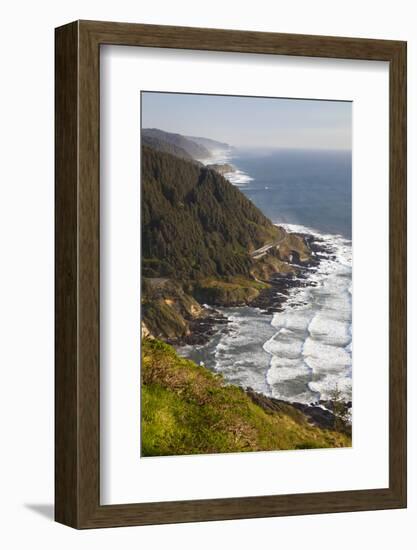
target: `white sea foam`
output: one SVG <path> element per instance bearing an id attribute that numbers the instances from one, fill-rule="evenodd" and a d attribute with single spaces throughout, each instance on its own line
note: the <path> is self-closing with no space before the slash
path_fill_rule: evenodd
<path id="1" fill-rule="evenodd" d="M 223 374 L 226 381 L 281 399 L 308 403 L 330 398 L 337 387 L 346 400 L 352 400 L 352 338 L 351 315 L 352 288 L 351 281 L 351 242 L 340 236 L 327 234 L 302 226 L 281 224 L 287 231 L 308 234 L 324 245 L 328 251 L 322 254 L 319 266 L 306 270 L 310 285 L 290 288 L 288 299 L 284 304 L 282 311 L 274 314 L 272 320 L 258 309 L 249 307 L 223 308 L 223 313 L 230 319 L 227 330 L 218 336 L 217 340 L 197 349 L 183 349 L 181 353 L 199 361 L 202 353 L 205 366 Z"/>
<path id="2" fill-rule="evenodd" d="M 351 364 L 352 340 L 351 319 L 351 242 L 339 236 L 326 235 L 302 226 L 284 225 L 289 232 L 307 233 L 322 241 L 330 251 L 321 261 L 317 269 L 310 271 L 309 278 L 315 285 L 304 288 L 295 288 L 290 291 L 290 297 L 285 306 L 283 311 L 275 314 L 271 323 L 278 331 L 263 347 L 272 356 L 267 378 L 273 396 L 290 400 L 302 400 L 308 402 L 313 400 L 329 398 L 336 388 L 341 391 L 346 399 L 351 399 L 351 379 L 352 371 Z M 303 384 L 306 391 L 300 391 Z"/>
<path id="3" fill-rule="evenodd" d="M 227 179 L 234 185 L 238 187 L 245 186 L 254 179 L 242 170 L 238 169 L 234 166 L 232 162 L 233 158 L 233 150 L 220 149 L 218 150 L 213 150 L 211 156 L 208 158 L 197 159 L 205 165 L 210 164 L 230 164 L 234 167 L 234 171 L 225 173 L 224 176 Z"/>
<path id="4" fill-rule="evenodd" d="M 255 308 L 244 307 L 226 308 L 224 310 L 228 317 L 229 321 L 226 333 L 222 335 L 214 351 L 214 363 L 210 366 L 218 372 L 222 373 L 227 381 L 245 387 L 251 387 L 256 391 L 266 394 L 269 393 L 266 376 L 269 366 L 269 356 L 262 348 L 262 341 L 268 340 L 274 331 L 268 318 Z"/>
<path id="5" fill-rule="evenodd" d="M 205 364 L 209 368 L 221 373 L 227 381 L 281 399 L 308 403 L 330 398 L 336 387 L 347 400 L 351 400 L 352 385 L 351 270 L 351 242 L 338 236 L 325 235 L 302 226 L 285 225 L 289 232 L 307 233 L 322 241 L 329 251 L 325 254 L 317 267 L 308 270 L 308 279 L 315 286 L 292 288 L 281 312 L 275 313 L 272 320 L 260 310 L 250 307 L 222 308 L 223 312 L 229 319 L 228 329 L 206 345 L 182 349 L 181 353 Z"/>
<path id="6" fill-rule="evenodd" d="M 215 150 L 211 151 L 211 156 L 206 158 L 201 158 L 195 159 L 205 165 L 212 164 L 226 164 L 231 162 L 232 156 L 232 151 L 225 149 Z"/>
<path id="7" fill-rule="evenodd" d="M 282 358 L 295 359 L 301 356 L 303 345 L 303 340 L 298 336 L 292 332 L 285 329 L 280 329 L 276 336 L 275 336 L 266 342 L 263 347 L 264 350 L 274 356 Z"/>
<path id="8" fill-rule="evenodd" d="M 244 172 L 240 170 L 236 170 L 233 172 L 228 172 L 224 174 L 224 177 L 230 181 L 233 184 L 239 187 L 240 186 L 244 186 L 250 182 L 254 179 Z"/>
<path id="9" fill-rule="evenodd" d="M 336 387 L 346 399 L 350 400 L 352 393 L 352 379 L 351 375 L 342 376 L 338 371 L 337 373 L 327 373 L 318 381 L 312 381 L 308 383 L 309 389 L 313 392 L 320 393 L 323 399 L 331 398 Z"/>
<path id="10" fill-rule="evenodd" d="M 267 380 L 270 385 L 278 385 L 284 382 L 295 379 L 301 376 L 304 377 L 309 376 L 310 372 L 308 366 L 301 364 L 297 361 L 285 359 L 279 361 L 279 364 L 273 364 L 276 362 L 273 360 L 267 374 Z"/>

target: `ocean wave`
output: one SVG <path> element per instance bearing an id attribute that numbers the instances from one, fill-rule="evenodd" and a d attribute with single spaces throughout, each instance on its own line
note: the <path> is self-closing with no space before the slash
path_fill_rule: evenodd
<path id="1" fill-rule="evenodd" d="M 250 387 L 261 393 L 270 394 L 266 379 L 266 373 L 269 367 L 269 356 L 262 348 L 262 342 L 268 340 L 274 331 L 267 317 L 258 309 L 245 306 L 233 308 L 220 308 L 228 318 L 227 332 L 222 335 L 214 351 L 212 368 L 217 372 L 221 373 L 228 382 L 244 387 Z"/>
<path id="2" fill-rule="evenodd" d="M 214 150 L 209 158 L 197 159 L 205 165 L 210 164 L 230 164 L 234 167 L 234 171 L 224 173 L 224 177 L 230 181 L 234 185 L 238 187 L 242 187 L 255 180 L 252 177 L 244 171 L 238 168 L 233 165 L 233 151 L 225 150 Z"/>
<path id="3" fill-rule="evenodd" d="M 286 366 L 274 366 L 270 368 L 267 375 L 268 383 L 272 385 L 280 384 L 287 381 L 298 378 L 300 376 L 304 377 L 309 376 L 310 372 L 306 365 L 301 365 L 296 363 L 294 364 L 290 364 Z"/>
<path id="4" fill-rule="evenodd" d="M 239 187 L 240 186 L 244 186 L 248 184 L 249 182 L 253 181 L 253 178 L 246 173 L 240 170 L 236 170 L 233 172 L 228 172 L 224 174 L 224 177 L 229 180 L 232 184 Z"/>
<path id="5" fill-rule="evenodd" d="M 308 279 L 315 284 L 304 288 L 295 288 L 290 291 L 290 297 L 282 312 L 275 313 L 271 324 L 277 329 L 277 333 L 264 345 L 264 349 L 272 356 L 267 378 L 273 396 L 293 401 L 300 398 L 300 386 L 290 381 L 299 379 L 300 373 L 304 373 L 305 390 L 302 397 L 305 402 L 330 398 L 335 389 L 341 392 L 345 399 L 351 400 L 352 383 L 351 378 L 352 374 L 351 279 L 351 242 L 339 235 L 328 235 L 301 225 L 279 224 L 290 232 L 304 233 L 309 235 L 326 247 L 329 252 L 320 256 L 324 257 L 317 268 L 308 273 Z M 290 329 L 291 338 L 283 328 Z M 287 364 L 291 354 L 292 365 Z"/>
<path id="6" fill-rule="evenodd" d="M 299 225 L 277 224 L 285 227 L 288 231 L 307 234 L 328 251 L 320 254 L 321 260 L 318 266 L 306 270 L 307 281 L 313 284 L 290 288 L 287 301 L 283 305 L 283 310 L 273 314 L 272 319 L 260 310 L 246 306 L 234 308 L 219 308 L 229 320 L 227 328 L 220 336 L 212 348 L 208 347 L 203 358 L 205 365 L 222 374 L 227 382 L 244 387 L 252 387 L 255 391 L 284 400 L 308 403 L 330 398 L 337 387 L 346 400 L 351 400 L 352 390 L 351 264 L 352 260 L 351 242 L 339 235 L 330 235 Z"/>
<path id="7" fill-rule="evenodd" d="M 321 377 L 314 381 L 309 382 L 308 386 L 311 392 L 318 394 L 325 400 L 332 398 L 335 386 L 345 398 L 347 400 L 351 401 L 352 391 L 352 379 L 350 375 L 342 376 L 338 373 L 326 373 Z"/>
<path id="8" fill-rule="evenodd" d="M 264 350 L 271 355 L 285 359 L 295 359 L 301 357 L 303 345 L 303 340 L 291 331 L 282 328 L 276 335 L 265 343 L 263 347 Z"/>

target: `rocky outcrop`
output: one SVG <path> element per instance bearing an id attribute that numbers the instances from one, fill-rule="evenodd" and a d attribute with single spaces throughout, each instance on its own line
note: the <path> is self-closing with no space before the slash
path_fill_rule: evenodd
<path id="1" fill-rule="evenodd" d="M 144 321 L 142 321 L 141 324 L 141 334 L 142 338 L 154 338 L 154 337 Z"/>
<path id="2" fill-rule="evenodd" d="M 278 256 L 282 260 L 295 264 L 308 262 L 311 257 L 311 252 L 303 237 L 299 234 L 286 232 L 286 234 L 277 247 Z"/>
<path id="3" fill-rule="evenodd" d="M 170 279 L 160 278 L 144 278 L 142 288 L 142 315 L 143 319 L 142 326 L 142 333 L 144 324 L 148 333 L 155 337 L 163 337 L 167 339 L 174 339 L 180 337 L 184 337 L 190 334 L 190 321 L 205 315 L 205 311 L 197 301 L 190 295 L 184 292 L 180 284 Z"/>
<path id="4" fill-rule="evenodd" d="M 317 426 L 323 429 L 334 430 L 337 425 L 338 430 L 347 435 L 351 436 L 351 428 L 350 424 L 336 416 L 333 403 L 327 403 L 327 408 L 322 402 L 319 404 L 307 404 L 295 402 L 291 403 L 255 392 L 252 388 L 248 387 L 245 391 L 254 403 L 270 414 L 275 413 L 285 414 L 299 421 L 303 417 L 307 419 L 310 424 Z M 351 407 L 351 403 L 343 403 L 343 406 L 347 409 Z"/>

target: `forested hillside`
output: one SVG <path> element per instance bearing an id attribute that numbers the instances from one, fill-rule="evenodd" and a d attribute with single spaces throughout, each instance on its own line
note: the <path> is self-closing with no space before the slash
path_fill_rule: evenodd
<path id="1" fill-rule="evenodd" d="M 266 311 L 280 311 L 284 294 L 294 281 L 303 281 L 303 267 L 314 265 L 315 257 L 304 236 L 289 232 L 273 224 L 241 191 L 222 175 L 234 171 L 233 165 L 215 163 L 205 165 L 196 158 L 208 158 L 206 147 L 222 147 L 228 144 L 196 138 L 189 139 L 183 136 L 154 130 L 144 130 L 142 136 L 141 169 L 142 287 L 141 300 L 142 363 L 141 368 L 141 436 L 142 456 L 154 456 L 318 448 L 352 446 L 349 428 L 335 404 L 331 413 L 320 408 L 288 403 L 230 384 L 204 366 L 180 357 L 169 344 L 197 346 L 206 343 L 218 333 L 229 334 L 229 320 L 220 307 L 251 305 Z"/>
<path id="2" fill-rule="evenodd" d="M 176 155 L 143 145 L 142 150 L 142 322 L 143 334 L 166 339 L 170 341 L 192 337 L 192 327 L 207 317 L 207 310 L 200 304 L 221 305 L 246 305 L 259 297 L 261 292 L 269 287 L 268 281 L 271 275 L 278 272 L 288 273 L 297 270 L 290 260 L 295 253 L 301 261 L 309 260 L 309 250 L 302 238 L 272 224 L 250 200 L 217 171 Z"/>
<path id="3" fill-rule="evenodd" d="M 173 155 L 190 161 L 194 161 L 193 157 L 189 153 L 179 146 L 154 136 L 148 135 L 146 133 L 142 135 L 142 146 L 147 146 L 161 152 L 168 153 Z"/>
<path id="4" fill-rule="evenodd" d="M 277 238 L 280 232 L 239 190 L 214 170 L 199 167 L 174 156 L 156 151 L 145 146 L 142 155 L 142 241 L 143 275 L 147 277 L 175 277 L 182 280 L 195 280 L 202 277 L 215 276 L 222 277 L 240 274 L 249 275 L 252 263 L 249 252 Z"/>
<path id="5" fill-rule="evenodd" d="M 156 140 L 159 142 L 163 142 L 186 152 L 191 158 L 196 159 L 209 158 L 211 155 L 210 150 L 198 143 L 180 134 L 166 132 L 156 128 L 144 128 L 141 133 L 142 139 L 147 140 L 151 139 Z"/>

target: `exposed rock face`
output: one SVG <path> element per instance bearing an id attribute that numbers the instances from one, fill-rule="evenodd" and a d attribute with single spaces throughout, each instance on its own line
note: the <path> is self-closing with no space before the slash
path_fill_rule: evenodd
<path id="1" fill-rule="evenodd" d="M 278 254 L 280 259 L 294 263 L 304 263 L 309 261 L 311 257 L 310 251 L 303 237 L 297 234 L 293 233 L 286 233 L 286 235 L 281 242 L 277 247 Z"/>
<path id="2" fill-rule="evenodd" d="M 157 337 L 163 337 L 169 339 L 174 339 L 178 337 L 184 337 L 190 334 L 190 321 L 199 317 L 205 315 L 205 311 L 197 301 L 190 295 L 185 293 L 180 284 L 170 279 L 162 278 L 143 278 L 143 285 L 142 316 L 143 314 L 142 329 L 145 325 L 148 334 Z"/>
<path id="3" fill-rule="evenodd" d="M 337 424 L 337 420 L 331 403 L 328 409 L 316 404 L 291 403 L 255 392 L 252 388 L 246 388 L 246 393 L 252 400 L 256 404 L 262 408 L 267 412 L 271 414 L 275 412 L 291 416 L 295 419 L 306 417 L 309 423 L 317 426 L 323 429 L 331 430 L 335 429 L 335 424 Z M 341 432 L 351 436 L 351 426 L 345 422 L 338 419 L 339 424 Z M 345 408 L 350 408 L 352 403 L 345 403 Z"/>
<path id="4" fill-rule="evenodd" d="M 142 338 L 153 338 L 153 336 L 150 331 L 145 322 L 143 320 L 141 323 L 141 334 Z"/>

